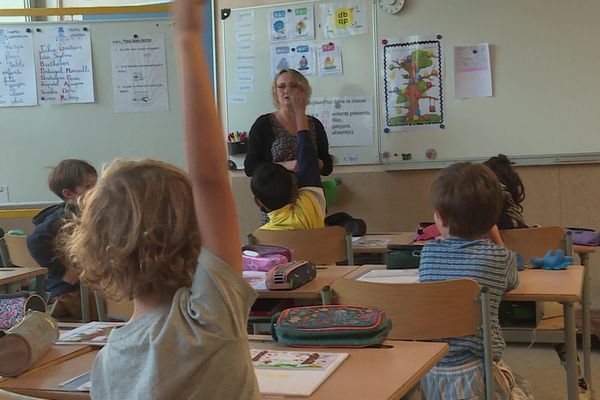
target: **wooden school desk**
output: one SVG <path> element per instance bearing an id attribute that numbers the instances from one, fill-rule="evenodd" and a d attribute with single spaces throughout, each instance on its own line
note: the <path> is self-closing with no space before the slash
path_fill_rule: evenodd
<path id="1" fill-rule="evenodd" d="M 0 293 L 16 293 L 20 291 L 22 282 L 30 278 L 35 277 L 36 281 L 37 290 L 40 295 L 43 295 L 45 276 L 47 272 L 47 269 L 42 267 L 29 267 L 25 268 L 15 267 L 8 267 L 6 268 L 0 268 Z"/>
<path id="2" fill-rule="evenodd" d="M 583 266 L 570 266 L 567 270 L 553 271 L 547 270 L 531 269 L 519 272 L 519 287 L 505 294 L 503 300 L 522 301 L 550 301 L 563 303 L 565 324 L 563 329 L 567 360 L 567 399 L 572 400 L 578 399 L 578 390 L 576 332 L 574 307 L 574 303 L 582 301 L 584 270 Z M 345 279 L 355 279 L 374 269 L 381 269 L 386 267 L 382 265 L 365 265 L 357 269 L 352 273 L 346 276 Z"/>
<path id="3" fill-rule="evenodd" d="M 335 349 L 318 348 L 319 351 L 336 352 L 346 352 L 350 355 L 315 392 L 312 396 L 304 398 L 310 400 L 326 400 L 343 398 L 349 400 L 378 399 L 399 399 L 410 391 L 419 381 L 448 351 L 448 345 L 444 343 L 388 341 L 384 348 L 375 348 L 357 349 L 353 348 Z M 17 393 L 42 397 L 46 399 L 86 400 L 90 398 L 89 393 L 66 392 L 60 389 L 59 384 L 91 370 L 97 351 L 92 351 L 75 358 L 70 359 L 49 368 L 41 367 L 17 377 L 0 382 L 0 388 Z M 279 346 L 269 341 L 250 341 L 250 348 L 298 351 L 300 349 Z M 262 396 L 263 399 L 283 398 L 280 396 Z"/>
<path id="4" fill-rule="evenodd" d="M 296 289 L 292 290 L 257 290 L 258 298 L 285 299 L 321 299 L 321 289 L 326 286 L 331 284 L 336 280 L 342 278 L 356 269 L 356 266 L 317 266 L 317 274 L 315 279 Z"/>

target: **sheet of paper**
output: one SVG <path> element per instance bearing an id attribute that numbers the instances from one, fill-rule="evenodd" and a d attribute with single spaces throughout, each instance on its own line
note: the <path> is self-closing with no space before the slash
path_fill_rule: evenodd
<path id="1" fill-rule="evenodd" d="M 0 52 L 3 56 L 0 59 L 0 76 L 2 77 L 0 83 L 0 107 L 21 106 L 29 106 L 38 104 L 36 88 L 36 77 L 34 55 L 33 32 L 30 28 L 28 33 L 26 27 L 17 27 L 7 26 L 0 28 Z"/>
<path id="2" fill-rule="evenodd" d="M 354 242 L 353 245 L 355 247 L 385 247 L 390 243 L 390 239 L 367 239 L 361 238 L 361 240 Z"/>
<path id="3" fill-rule="evenodd" d="M 112 39 L 112 63 L 113 85 L 115 112 L 148 112 L 169 111 L 169 103 L 166 64 L 165 41 L 163 34 L 134 37 L 117 37 Z"/>
<path id="4" fill-rule="evenodd" d="M 384 133 L 393 132 L 423 127 L 444 126 L 444 119 L 443 84 L 444 70 L 442 40 L 440 35 L 416 35 L 403 37 L 383 37 L 379 42 L 381 58 L 380 71 L 381 87 L 386 89 L 381 91 L 381 104 L 385 118 L 382 126 Z"/>
<path id="5" fill-rule="evenodd" d="M 320 97 L 316 97 L 312 98 L 307 109 L 307 114 L 311 115 L 320 120 L 324 127 L 329 139 L 329 144 L 331 147 L 352 146 L 369 146 L 373 144 L 374 138 L 374 128 L 373 105 L 372 97 L 352 96 L 347 97 L 332 97 L 328 98 Z"/>
<path id="6" fill-rule="evenodd" d="M 245 281 L 249 284 L 256 290 L 267 290 L 266 283 L 266 272 L 258 271 L 243 271 L 243 277 Z"/>
<path id="7" fill-rule="evenodd" d="M 90 33 L 89 26 L 68 24 L 70 25 L 45 25 L 39 28 L 34 37 L 34 43 L 37 71 L 38 99 L 40 103 L 86 103 L 95 101 L 94 93 L 92 59 Z"/>
<path id="8" fill-rule="evenodd" d="M 87 372 L 83 374 L 61 383 L 60 382 L 58 386 L 65 391 L 82 392 L 90 392 L 91 388 L 91 373 Z"/>
<path id="9" fill-rule="evenodd" d="M 356 279 L 357 281 L 361 281 L 379 283 L 417 283 L 419 278 L 419 269 L 374 269 Z"/>
<path id="10" fill-rule="evenodd" d="M 318 54 L 319 76 L 323 77 L 334 76 L 343 76 L 342 57 L 340 42 L 326 42 L 317 47 Z"/>
<path id="11" fill-rule="evenodd" d="M 366 0 L 341 0 L 339 1 L 329 2 L 320 4 L 320 26 L 323 26 L 324 38 L 331 38 L 344 37 L 354 35 L 364 34 L 368 32 L 368 17 L 367 12 L 368 8 Z"/>
<path id="12" fill-rule="evenodd" d="M 454 46 L 454 53 L 455 75 L 455 97 L 460 98 L 485 97 L 493 96 L 490 60 L 489 44 L 484 43 L 482 44 L 467 46 Z"/>

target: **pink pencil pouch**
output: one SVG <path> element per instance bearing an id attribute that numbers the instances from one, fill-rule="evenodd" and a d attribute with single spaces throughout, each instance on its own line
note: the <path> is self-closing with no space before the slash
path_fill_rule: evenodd
<path id="1" fill-rule="evenodd" d="M 281 246 L 259 245 L 249 245 L 243 247 L 242 250 L 243 270 L 248 271 L 262 271 L 267 272 L 277 266 L 291 261 L 292 257 L 292 253 L 290 249 Z"/>

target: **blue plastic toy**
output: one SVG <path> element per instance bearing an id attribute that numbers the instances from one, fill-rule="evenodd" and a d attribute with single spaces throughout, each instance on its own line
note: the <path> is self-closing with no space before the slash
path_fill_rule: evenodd
<path id="1" fill-rule="evenodd" d="M 573 257 L 566 257 L 562 249 L 555 250 L 549 250 L 543 258 L 533 257 L 530 261 L 534 268 L 540 268 L 548 270 L 562 270 L 567 268 L 567 266 L 571 265 L 573 261 Z"/>

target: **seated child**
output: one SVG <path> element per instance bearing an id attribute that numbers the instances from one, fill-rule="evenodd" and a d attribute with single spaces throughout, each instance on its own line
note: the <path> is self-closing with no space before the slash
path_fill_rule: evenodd
<path id="1" fill-rule="evenodd" d="M 98 354 L 91 373 L 91 399 L 258 399 L 259 391 L 250 356 L 246 327 L 250 308 L 257 295 L 243 279 L 238 220 L 226 164 L 227 158 L 218 116 L 215 110 L 208 70 L 201 48 L 201 0 L 178 0 L 174 2 L 176 40 L 183 93 L 184 129 L 189 176 L 176 167 L 159 161 L 116 161 L 102 174 L 96 187 L 83 197 L 81 218 L 74 222 L 67 252 L 82 269 L 81 280 L 116 300 L 123 297 L 133 299 L 134 311 L 129 323 L 110 332 L 107 344 Z"/>
<path id="2" fill-rule="evenodd" d="M 320 180 L 319 165 L 316 151 L 309 132 L 308 121 L 305 111 L 307 100 L 306 94 L 301 87 L 294 89 L 289 89 L 290 95 L 290 101 L 294 111 L 298 131 L 296 136 L 297 172 L 297 184 L 289 171 L 281 165 L 272 163 L 264 163 L 255 169 L 251 182 L 251 189 L 255 197 L 255 202 L 263 211 L 268 213 L 269 221 L 259 229 L 272 230 L 315 229 L 324 228 L 324 220 L 326 201 Z"/>
<path id="3" fill-rule="evenodd" d="M 497 222 L 498 229 L 528 228 L 522 215 L 523 208 L 521 204 L 525 197 L 525 191 L 524 186 L 518 174 L 512 167 L 511 162 L 505 155 L 499 154 L 498 156 L 492 157 L 484 163 L 487 166 L 495 173 L 501 184 L 503 195 L 503 202 L 502 211 Z"/>
<path id="4" fill-rule="evenodd" d="M 495 224 L 502 208 L 502 189 L 493 172 L 487 166 L 467 163 L 457 163 L 441 171 L 432 184 L 431 195 L 435 222 L 443 237 L 426 244 L 422 250 L 419 272 L 421 282 L 437 281 L 450 279 L 467 278 L 477 281 L 481 287 L 489 287 L 490 295 L 492 346 L 494 363 L 501 365 L 501 357 L 505 345 L 498 319 L 499 304 L 504 293 L 518 286 L 518 278 L 515 254 L 485 238 Z M 485 399 L 485 391 L 483 358 L 484 354 L 482 337 L 475 335 L 463 337 L 444 339 L 450 346 L 450 351 L 421 381 L 421 387 L 428 400 L 455 399 Z M 497 399 L 510 399 L 510 390 L 522 390 L 518 388 L 508 388 L 496 382 Z"/>
<path id="5" fill-rule="evenodd" d="M 27 238 L 27 244 L 29 251 L 39 265 L 48 268 L 47 283 L 47 289 L 50 293 L 51 299 L 57 302 L 53 310 L 53 316 L 57 318 L 67 317 L 81 319 L 81 304 L 77 270 L 65 267 L 62 257 L 55 242 L 59 232 L 66 219 L 71 218 L 72 213 L 77 213 L 77 199 L 95 185 L 97 177 L 96 169 L 86 161 L 74 159 L 68 159 L 62 161 L 53 169 L 48 178 L 49 189 L 64 201 L 62 203 L 46 208 L 33 218 L 33 223 L 37 226 Z"/>

